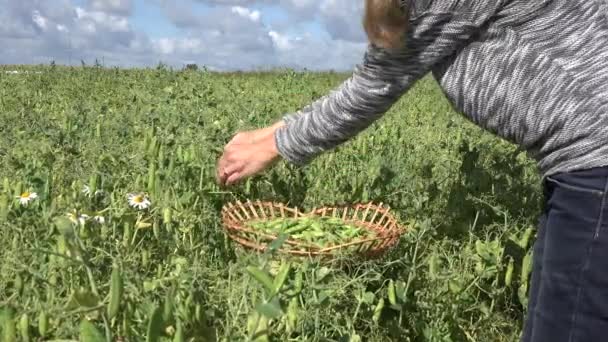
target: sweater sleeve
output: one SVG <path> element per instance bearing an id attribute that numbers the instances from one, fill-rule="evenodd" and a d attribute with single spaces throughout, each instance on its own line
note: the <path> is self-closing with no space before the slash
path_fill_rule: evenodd
<path id="1" fill-rule="evenodd" d="M 455 53 L 475 35 L 494 13 L 494 9 L 490 9 L 483 5 L 492 1 L 474 1 L 444 0 L 438 1 L 421 0 L 415 5 L 411 5 L 409 30 L 406 36 L 406 47 L 400 51 L 390 52 L 372 45 L 368 46 L 361 64 L 357 65 L 352 75 L 333 91 L 297 112 L 283 117 L 286 124 L 275 132 L 275 139 L 279 153 L 286 160 L 297 165 L 305 165 L 318 155 L 343 143 L 357 135 L 386 113 L 411 86 L 445 58 Z"/>

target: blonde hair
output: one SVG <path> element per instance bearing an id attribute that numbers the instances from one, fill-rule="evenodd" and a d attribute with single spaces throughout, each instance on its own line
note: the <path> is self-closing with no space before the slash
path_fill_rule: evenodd
<path id="1" fill-rule="evenodd" d="M 363 25 L 368 38 L 369 42 L 379 47 L 389 49 L 397 49 L 402 48 L 405 44 L 405 36 L 408 26 L 408 12 L 406 8 L 402 9 L 402 0 L 365 0 L 365 11 L 363 21 Z"/>

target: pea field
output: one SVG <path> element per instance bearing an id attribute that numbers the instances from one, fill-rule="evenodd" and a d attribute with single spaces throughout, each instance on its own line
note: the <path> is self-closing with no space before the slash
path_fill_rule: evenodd
<path id="1" fill-rule="evenodd" d="M 350 74 L 286 70 L 224 73 L 201 70 L 173 69 L 161 64 L 149 69 L 104 68 L 98 65 L 73 67 L 47 66 L 19 67 L 20 73 L 4 72 L 18 67 L 2 67 L 0 78 L 0 341 L 471 341 L 518 341 L 526 311 L 532 251 L 542 196 L 536 164 L 514 146 L 482 130 L 454 111 L 433 79 L 424 77 L 379 120 L 358 136 L 301 168 L 281 161 L 266 172 L 233 187 L 219 187 L 215 179 L 215 166 L 224 146 L 237 131 L 264 127 L 312 102 L 338 86 Z M 261 254 L 241 248 L 225 234 L 220 213 L 226 204 L 246 200 L 279 202 L 308 211 L 321 206 L 370 202 L 386 204 L 405 229 L 397 245 L 379 258 L 364 259 L 346 255 L 330 259 L 288 256 L 277 252 L 276 245 Z"/>

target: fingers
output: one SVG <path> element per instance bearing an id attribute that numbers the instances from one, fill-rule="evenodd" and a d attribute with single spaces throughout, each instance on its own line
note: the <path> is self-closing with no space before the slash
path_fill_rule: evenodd
<path id="1" fill-rule="evenodd" d="M 244 168 L 242 165 L 230 165 L 224 171 L 221 179 L 225 185 L 230 185 L 234 183 L 233 181 L 231 184 L 231 180 L 235 180 L 236 177 L 237 179 L 241 175 Z"/>
<path id="2" fill-rule="evenodd" d="M 227 178 L 226 168 L 227 164 L 226 158 L 226 154 L 223 154 L 218 161 L 216 168 L 216 178 L 217 182 L 222 186 Z"/>
<path id="3" fill-rule="evenodd" d="M 229 151 L 223 155 L 218 163 L 216 178 L 219 184 L 224 185 L 228 185 L 228 179 L 235 174 L 240 173 L 244 169 L 244 165 L 242 160 L 238 159 L 238 156 L 234 155 L 234 152 Z"/>
<path id="4" fill-rule="evenodd" d="M 225 182 L 226 185 L 229 186 L 233 185 L 239 181 L 241 180 L 241 172 L 238 172 L 238 171 L 229 175 Z"/>

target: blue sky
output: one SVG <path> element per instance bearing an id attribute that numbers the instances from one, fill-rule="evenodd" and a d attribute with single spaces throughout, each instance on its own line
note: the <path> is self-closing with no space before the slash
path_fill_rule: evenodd
<path id="1" fill-rule="evenodd" d="M 91 63 L 97 58 L 109 66 L 134 67 L 154 66 L 161 62 L 177 67 L 192 63 L 218 70 L 246 70 L 282 67 L 319 70 L 351 70 L 361 59 L 366 44 L 361 24 L 363 1 L 343 0 L 86 0 L 0 0 L 0 44 L 7 48 L 0 56 L 0 64 L 31 64 L 55 62 L 59 64 L 79 64 L 81 60 Z"/>

